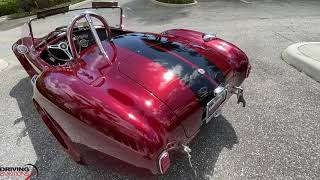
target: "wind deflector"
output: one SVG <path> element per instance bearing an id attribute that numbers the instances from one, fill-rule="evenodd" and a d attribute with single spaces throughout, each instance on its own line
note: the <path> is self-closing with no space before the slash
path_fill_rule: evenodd
<path id="1" fill-rule="evenodd" d="M 46 18 L 46 17 L 58 14 L 66 13 L 66 12 L 70 11 L 69 6 L 67 5 L 63 6 L 61 6 L 49 8 L 44 9 L 40 10 L 37 11 L 37 18 Z M 103 8 L 119 8 L 118 3 L 119 2 L 113 1 L 111 2 L 92 2 L 92 7 L 90 7 L 96 9 Z M 89 8 L 82 8 L 85 9 L 91 9 Z M 82 9 L 81 7 L 80 9 Z M 77 10 L 76 8 L 75 10 Z"/>
<path id="2" fill-rule="evenodd" d="M 35 45 L 34 35 L 32 26 L 32 22 L 37 20 L 38 19 L 44 19 L 47 17 L 59 14 L 63 14 L 69 12 L 74 11 L 89 10 L 90 12 L 90 9 L 102 9 L 106 8 L 113 9 L 120 9 L 119 25 L 115 25 L 115 27 L 119 27 L 119 29 L 122 29 L 123 27 L 123 10 L 118 4 L 118 2 L 114 1 L 110 2 L 91 2 L 91 7 L 69 8 L 71 7 L 67 6 L 61 6 L 50 8 L 48 8 L 37 11 L 37 17 L 30 19 L 28 23 L 30 31 L 30 35 L 32 40 L 32 44 Z"/>
<path id="3" fill-rule="evenodd" d="M 54 15 L 68 12 L 69 10 L 69 6 L 59 6 L 61 7 L 48 8 L 41 10 L 37 11 L 37 18 L 43 18 Z"/>

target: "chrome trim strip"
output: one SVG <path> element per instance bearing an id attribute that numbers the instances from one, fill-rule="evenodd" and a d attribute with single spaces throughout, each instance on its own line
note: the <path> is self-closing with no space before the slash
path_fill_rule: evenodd
<path id="1" fill-rule="evenodd" d="M 29 63 L 38 74 L 40 74 L 42 72 L 37 66 L 32 63 L 26 55 L 23 56 L 27 59 L 27 60 Z"/>

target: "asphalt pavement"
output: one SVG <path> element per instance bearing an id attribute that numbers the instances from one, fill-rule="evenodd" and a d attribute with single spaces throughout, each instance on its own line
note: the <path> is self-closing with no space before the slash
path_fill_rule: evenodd
<path id="1" fill-rule="evenodd" d="M 234 43 L 246 52 L 252 65 L 252 73 L 245 83 L 245 97 L 247 101 L 247 107 L 243 108 L 236 104 L 236 98 L 232 97 L 222 110 L 224 115 L 204 128 L 191 146 L 192 152 L 192 161 L 198 173 L 198 179 L 320 179 L 320 84 L 306 75 L 299 72 L 280 59 L 281 52 L 291 44 L 309 41 L 320 41 L 320 1 L 316 0 L 301 1 L 297 0 L 253 0 L 249 1 L 227 0 L 200 0 L 197 6 L 182 8 L 168 8 L 155 5 L 146 0 L 124 0 L 120 3 L 126 10 L 125 27 L 136 31 L 160 32 L 173 28 L 184 28 L 207 32 L 214 32 L 221 38 Z M 39 175 L 33 179 L 172 179 L 190 179 L 191 173 L 187 159 L 182 159 L 173 164 L 165 176 L 149 177 L 142 177 L 119 173 L 110 169 L 92 165 L 88 166 L 80 166 L 67 157 L 59 145 L 41 122 L 31 102 L 32 90 L 27 74 L 19 64 L 11 51 L 11 46 L 21 35 L 21 25 L 17 24 L 0 32 L 0 58 L 7 62 L 8 66 L 0 72 L 0 166 L 17 166 L 29 163 L 34 164 L 39 168 Z M 69 20 L 63 15 L 57 15 L 51 19 L 50 25 L 54 25 L 62 20 Z M 43 29 L 47 24 L 36 24 L 34 28 Z"/>

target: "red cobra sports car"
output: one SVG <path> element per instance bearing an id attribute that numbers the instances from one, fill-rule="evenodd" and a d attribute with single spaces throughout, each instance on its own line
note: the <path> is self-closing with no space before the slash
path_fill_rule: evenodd
<path id="1" fill-rule="evenodd" d="M 73 11 L 66 7 L 43 10 L 38 12 L 37 16 L 28 22 L 28 34 L 17 41 L 12 48 L 17 58 L 30 77 L 34 89 L 33 102 L 44 123 L 69 155 L 76 161 L 80 163 L 85 162 L 86 154 L 79 146 L 86 147 L 124 162 L 150 171 L 154 174 L 165 174 L 173 160 L 171 150 L 180 148 L 188 153 L 187 145 L 208 122 L 220 115 L 223 104 L 235 93 L 238 98 L 238 103 L 245 105 L 241 84 L 248 77 L 251 67 L 246 54 L 234 45 L 213 35 L 185 29 L 176 29 L 168 30 L 159 34 L 125 30 L 122 25 L 122 9 L 114 2 L 110 3 L 94 2 L 90 8 L 75 9 L 85 11 L 75 15 L 69 25 L 59 27 L 42 37 L 35 37 L 32 27 L 33 22 L 50 16 Z M 88 9 L 96 10 L 104 8 L 118 9 L 120 13 L 120 24 L 113 27 L 109 26 L 106 19 Z"/>

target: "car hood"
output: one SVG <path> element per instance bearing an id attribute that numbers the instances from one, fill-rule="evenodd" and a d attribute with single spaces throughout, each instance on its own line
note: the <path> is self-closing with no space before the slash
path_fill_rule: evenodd
<path id="1" fill-rule="evenodd" d="M 151 34 L 147 33 L 134 33 L 116 37 L 113 41 L 119 51 L 122 55 L 126 54 L 125 58 L 118 61 L 118 67 L 119 71 L 139 84 L 155 95 L 179 116 L 183 114 L 183 110 L 187 106 L 197 102 L 204 105 L 212 98 L 213 91 L 217 86 L 225 81 L 225 75 L 214 62 L 217 59 L 209 59 L 204 53 L 200 53 L 199 50 L 186 42 L 179 40 L 173 40 L 169 37 L 164 35 Z"/>

